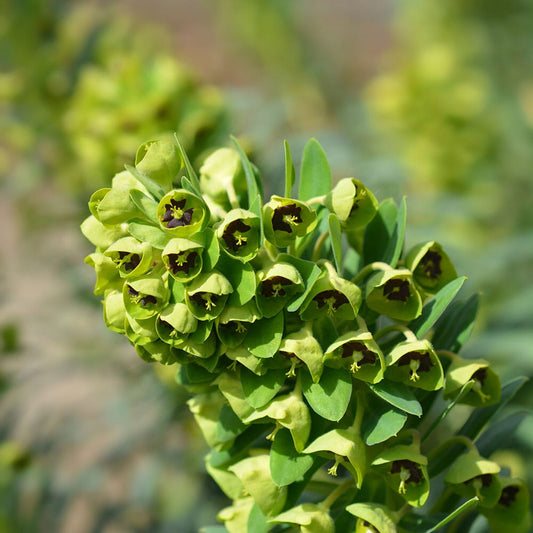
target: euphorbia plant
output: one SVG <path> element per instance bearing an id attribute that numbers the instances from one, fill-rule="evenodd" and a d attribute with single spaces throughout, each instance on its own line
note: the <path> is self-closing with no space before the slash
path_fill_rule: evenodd
<path id="1" fill-rule="evenodd" d="M 429 240 L 404 253 L 405 199 L 399 207 L 390 199 L 380 202 L 360 180 L 345 177 L 333 188 L 329 164 L 319 143 L 312 138 L 304 148 L 297 195 L 290 147 L 285 143 L 285 191 L 263 203 L 261 177 L 237 143 L 210 156 L 197 175 L 177 140 L 153 150 L 163 159 L 130 167 L 116 177 L 111 188 L 96 191 L 91 200 L 91 215 L 82 225 L 82 231 L 97 248 L 86 260 L 97 272 L 96 294 L 103 296 L 106 325 L 129 339 L 144 360 L 175 366 L 177 382 L 192 393 L 189 405 L 211 449 L 206 459 L 206 469 L 233 503 L 218 515 L 223 524 L 207 530 L 236 532 L 299 531 L 311 533 L 354 532 L 436 531 L 450 523 L 466 532 L 477 513 L 483 513 L 496 529 L 504 520 L 512 532 L 526 531 L 529 526 L 527 487 L 487 457 L 498 447 L 482 431 L 523 382 L 520 378 L 502 387 L 497 374 L 487 361 L 465 359 L 457 355 L 471 330 L 477 305 L 474 297 L 462 302 L 455 297 L 466 279 L 458 276 L 441 244 Z M 448 433 L 444 419 L 457 403 L 471 406 L 471 415 L 461 429 Z"/>

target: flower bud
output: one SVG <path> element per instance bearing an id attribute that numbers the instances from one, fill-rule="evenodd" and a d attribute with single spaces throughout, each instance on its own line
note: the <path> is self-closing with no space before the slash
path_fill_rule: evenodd
<path id="1" fill-rule="evenodd" d="M 172 188 L 172 182 L 182 167 L 183 163 L 176 143 L 171 139 L 164 139 L 145 142 L 138 149 L 136 156 L 135 164 L 136 168 L 167 190 Z"/>
<path id="2" fill-rule="evenodd" d="M 263 211 L 265 234 L 266 238 L 273 244 L 278 247 L 287 247 L 298 237 L 302 237 L 311 232 L 316 227 L 317 221 L 317 217 L 316 212 L 309 207 L 306 203 L 288 198 L 284 198 L 277 196 L 272 196 L 270 201 L 264 206 Z"/>
<path id="3" fill-rule="evenodd" d="M 378 208 L 378 203 L 374 195 L 359 180 L 352 178 L 342 178 L 336 185 L 326 198 L 326 205 L 330 211 L 336 214 L 340 221 L 342 228 L 346 231 L 351 231 L 356 230 L 365 226 L 374 218 Z"/>
<path id="4" fill-rule="evenodd" d="M 112 291 L 108 291 L 105 296 L 103 303 L 103 311 L 105 324 L 109 329 L 118 333 L 125 334 L 126 322 L 126 312 L 123 299 L 122 292 L 117 290 Z"/>
<path id="5" fill-rule="evenodd" d="M 406 258 L 406 267 L 413 272 L 413 279 L 418 289 L 427 294 L 433 295 L 451 281 L 457 278 L 457 273 L 447 254 L 442 249 L 441 245 L 434 241 L 430 241 L 416 246 L 409 251 Z"/>
<path id="6" fill-rule="evenodd" d="M 345 368 L 349 370 L 354 378 L 371 383 L 376 383 L 382 380 L 385 369 L 385 364 L 383 355 L 379 347 L 373 338 L 371 333 L 367 331 L 358 331 L 354 332 L 348 332 L 340 337 L 325 350 L 324 362 L 327 366 L 331 366 L 335 368 Z"/>
<path id="7" fill-rule="evenodd" d="M 413 284 L 411 271 L 404 269 L 391 269 L 378 272 L 370 277 L 366 286 L 366 302 L 369 308 L 379 313 L 394 319 L 408 322 L 419 316 L 422 311 L 422 300 L 420 295 Z"/>
<path id="8" fill-rule="evenodd" d="M 437 390 L 442 388 L 444 379 L 442 365 L 430 342 L 424 339 L 415 341 L 409 340 L 401 342 L 394 347 L 390 353 L 386 356 L 385 361 L 387 368 L 385 372 L 385 378 L 393 381 L 402 382 L 412 387 L 430 391 Z"/>

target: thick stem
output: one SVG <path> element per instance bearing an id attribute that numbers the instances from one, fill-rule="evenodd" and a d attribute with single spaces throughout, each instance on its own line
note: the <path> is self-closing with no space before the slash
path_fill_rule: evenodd
<path id="1" fill-rule="evenodd" d="M 324 231 L 319 237 L 315 243 L 315 245 L 313 251 L 312 260 L 313 262 L 317 262 L 320 258 L 320 253 L 323 246 L 326 240 L 329 235 L 329 231 Z"/>
<path id="2" fill-rule="evenodd" d="M 389 270 L 393 270 L 389 264 L 382 262 L 374 262 L 367 265 L 352 278 L 352 283 L 358 284 L 365 280 L 370 274 L 374 272 L 379 270 L 384 271 Z"/>
<path id="3" fill-rule="evenodd" d="M 320 503 L 320 507 L 326 510 L 328 510 L 335 501 L 354 484 L 354 479 L 348 479 L 332 491 L 327 498 Z"/>

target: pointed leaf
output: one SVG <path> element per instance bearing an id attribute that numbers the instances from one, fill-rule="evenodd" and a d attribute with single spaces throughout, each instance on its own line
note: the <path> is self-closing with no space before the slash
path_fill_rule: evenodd
<path id="1" fill-rule="evenodd" d="M 392 198 L 388 198 L 380 203 L 377 214 L 368 225 L 365 230 L 363 246 L 363 257 L 365 265 L 377 261 L 384 261 L 387 256 L 387 249 L 393 236 L 398 216 L 398 208 Z"/>
<path id="2" fill-rule="evenodd" d="M 158 222 L 157 213 L 158 203 L 138 189 L 131 189 L 130 192 L 130 197 L 139 210 L 150 220 L 157 224 L 160 222 Z"/>
<path id="3" fill-rule="evenodd" d="M 260 199 L 260 190 L 257 183 L 252 167 L 248 158 L 235 137 L 231 136 L 231 139 L 241 159 L 246 178 L 248 198 L 248 209 L 258 216 L 261 216 L 262 208 L 260 201 L 258 202 L 258 195 Z"/>
<path id="4" fill-rule="evenodd" d="M 467 278 L 461 277 L 450 282 L 446 285 L 423 307 L 421 315 L 408 326 L 418 337 L 424 336 L 444 312 L 450 303 L 454 298 Z"/>
<path id="5" fill-rule="evenodd" d="M 418 416 L 422 416 L 422 407 L 416 398 L 412 390 L 403 383 L 383 380 L 383 381 L 377 383 L 369 386 L 372 391 L 381 398 L 390 404 L 404 412 Z"/>
<path id="6" fill-rule="evenodd" d="M 253 323 L 248 328 L 248 332 L 243 343 L 246 348 L 254 355 L 261 358 L 268 358 L 273 357 L 278 350 L 282 339 L 284 318 L 282 312 L 271 318 L 264 318 Z"/>
<path id="7" fill-rule="evenodd" d="M 403 249 L 406 223 L 406 198 L 403 196 L 398 212 L 394 229 L 383 260 L 394 268 L 396 265 L 401 255 Z"/>
<path id="8" fill-rule="evenodd" d="M 284 370 L 271 370 L 262 375 L 257 375 L 243 367 L 240 374 L 243 391 L 249 404 L 256 409 L 264 406 L 275 396 L 285 382 L 286 378 Z"/>
<path id="9" fill-rule="evenodd" d="M 292 191 L 295 181 L 295 171 L 293 163 L 292 156 L 289 144 L 285 139 L 284 143 L 285 155 L 285 192 L 284 197 L 288 198 L 292 197 Z"/>
<path id="10" fill-rule="evenodd" d="M 125 165 L 126 170 L 136 178 L 157 201 L 161 200 L 165 194 L 165 190 L 158 183 L 154 181 L 145 174 L 138 169 L 134 167 L 129 165 Z"/>
<path id="11" fill-rule="evenodd" d="M 192 166 L 187 154 L 179 140 L 177 134 L 174 134 L 174 138 L 181 156 L 191 184 L 193 188 L 195 193 L 201 197 L 202 195 L 200 184 L 197 175 Z"/>
<path id="12" fill-rule="evenodd" d="M 222 442 L 226 442 L 233 439 L 244 431 L 247 427 L 239 418 L 231 408 L 230 405 L 224 404 L 219 414 L 216 430 L 216 436 L 218 441 Z"/>
<path id="13" fill-rule="evenodd" d="M 173 236 L 165 232 L 158 226 L 157 227 L 147 221 L 140 219 L 133 219 L 128 225 L 128 233 L 137 239 L 142 242 L 148 242 L 152 247 L 163 250 L 168 243 L 173 237 Z"/>
<path id="14" fill-rule="evenodd" d="M 395 408 L 386 403 L 380 402 L 372 402 L 372 409 L 366 409 L 363 422 L 363 438 L 365 443 L 370 446 L 383 442 L 391 437 L 396 436 L 406 423 L 408 416 L 406 413 Z"/>
<path id="15" fill-rule="evenodd" d="M 323 149 L 316 139 L 312 138 L 307 143 L 304 148 L 301 162 L 300 177 L 298 197 L 301 201 L 305 201 L 317 196 L 325 195 L 331 190 L 332 184 L 330 166 L 326 155 Z"/>
<path id="16" fill-rule="evenodd" d="M 272 444 L 270 455 L 270 468 L 273 481 L 279 486 L 285 486 L 304 479 L 304 474 L 313 466 L 314 460 L 312 455 L 300 454 L 295 450 L 293 440 L 290 433 L 287 429 L 283 429 L 277 432 L 276 437 Z"/>
<path id="17" fill-rule="evenodd" d="M 341 276 L 342 268 L 342 243 L 341 239 L 342 235 L 340 222 L 337 216 L 332 212 L 328 217 L 329 232 L 337 273 Z"/>
<path id="18" fill-rule="evenodd" d="M 344 416 L 350 400 L 352 391 L 352 381 L 349 373 L 343 369 L 335 369 L 325 368 L 319 383 L 314 383 L 311 376 L 307 371 L 301 372 L 302 386 L 305 397 L 314 411 L 322 417 L 332 421 L 338 421 Z"/>

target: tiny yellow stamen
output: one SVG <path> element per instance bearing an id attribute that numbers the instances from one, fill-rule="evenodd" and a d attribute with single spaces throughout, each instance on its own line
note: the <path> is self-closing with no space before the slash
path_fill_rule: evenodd
<path id="1" fill-rule="evenodd" d="M 235 331 L 238 333 L 245 333 L 247 330 L 245 326 L 240 322 L 236 322 L 235 327 Z"/>
<path id="2" fill-rule="evenodd" d="M 272 285 L 272 288 L 274 292 L 273 296 L 275 297 L 279 296 L 279 294 L 282 289 L 282 285 L 281 283 L 277 283 Z"/>
<path id="3" fill-rule="evenodd" d="M 246 244 L 248 238 L 238 231 L 237 231 L 233 233 L 233 237 L 234 237 L 238 246 L 242 246 L 242 245 Z"/>
<path id="4" fill-rule="evenodd" d="M 341 460 L 341 458 L 337 455 L 335 455 L 335 462 L 333 466 L 329 468 L 327 472 L 331 475 L 336 477 L 338 475 L 337 472 L 338 465 L 340 464 Z"/>
<path id="5" fill-rule="evenodd" d="M 281 426 L 280 425 L 276 423 L 276 426 L 272 432 L 268 435 L 267 435 L 266 439 L 270 441 L 274 441 L 277 433 L 281 428 Z"/>
<path id="6" fill-rule="evenodd" d="M 297 364 L 297 360 L 296 358 L 292 358 L 291 363 L 291 368 L 287 371 L 285 375 L 288 377 L 292 377 L 296 376 L 295 371 L 296 366 Z"/>
<path id="7" fill-rule="evenodd" d="M 327 314 L 329 317 L 333 317 L 335 313 L 335 308 L 336 298 L 332 296 L 324 300 L 324 302 L 327 306 Z"/>
<path id="8" fill-rule="evenodd" d="M 489 400 L 490 400 L 491 396 L 484 393 L 483 394 L 482 388 L 482 384 L 479 380 L 475 380 L 473 386 L 472 385 L 472 390 L 480 396 L 483 403 L 484 403 Z"/>
<path id="9" fill-rule="evenodd" d="M 412 358 L 409 364 L 411 371 L 411 375 L 410 380 L 417 382 L 420 379 L 420 377 L 417 373 L 417 371 L 420 366 L 420 361 Z"/>
<path id="10" fill-rule="evenodd" d="M 212 300 L 212 295 L 209 293 L 204 293 L 206 294 L 202 294 L 201 298 L 205 301 L 205 307 L 207 311 L 211 311 L 213 307 L 216 307 L 216 302 L 215 304 Z"/>
<path id="11" fill-rule="evenodd" d="M 294 226 L 298 223 L 297 221 L 298 217 L 293 215 L 289 215 L 287 214 L 283 216 L 283 222 L 284 222 L 292 226 Z"/>
<path id="12" fill-rule="evenodd" d="M 398 491 L 401 495 L 406 493 L 406 486 L 405 488 L 406 483 L 410 478 L 411 474 L 409 470 L 402 467 L 400 471 L 400 483 Z"/>

